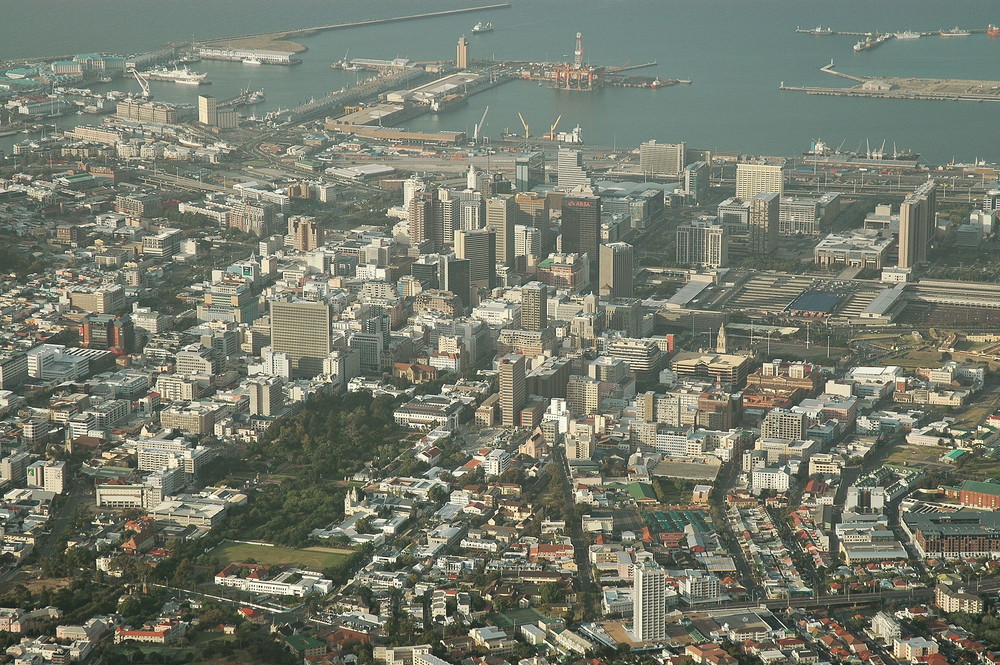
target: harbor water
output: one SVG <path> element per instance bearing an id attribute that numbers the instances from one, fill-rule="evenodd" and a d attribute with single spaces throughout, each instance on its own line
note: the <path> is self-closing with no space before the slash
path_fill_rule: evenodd
<path id="1" fill-rule="evenodd" d="M 839 71 L 855 75 L 976 79 L 1000 79 L 1000 40 L 978 33 L 968 37 L 892 40 L 876 49 L 854 53 L 855 36 L 796 34 L 796 27 L 828 26 L 843 31 L 929 31 L 956 26 L 978 29 L 1000 21 L 999 5 L 966 0 L 942 4 L 934 0 L 843 0 L 833 3 L 816 0 L 704 0 L 695 3 L 676 0 L 514 0 L 512 8 L 332 31 L 294 40 L 308 47 L 300 66 L 284 67 L 203 61 L 192 66 L 214 82 L 205 88 L 153 81 L 156 100 L 194 103 L 200 91 L 226 99 L 248 85 L 266 90 L 266 102 L 242 111 L 249 114 L 290 107 L 355 82 L 363 73 L 332 70 L 329 64 L 346 56 L 370 58 L 453 59 L 458 36 L 469 37 L 473 59 L 572 60 L 575 32 L 583 33 L 586 60 L 592 64 L 618 65 L 656 61 L 658 66 L 634 73 L 693 82 L 659 89 L 609 88 L 590 93 L 560 91 L 521 80 L 502 85 L 442 113 L 411 120 L 408 127 L 470 131 L 489 104 L 486 134 L 497 138 L 505 129 L 520 131 L 519 111 L 539 134 L 561 115 L 560 131 L 581 124 L 587 144 L 635 148 L 642 140 L 685 141 L 692 147 L 762 154 L 798 154 L 815 138 L 850 151 L 869 143 L 913 150 L 932 163 L 980 159 L 1000 163 L 999 104 L 990 102 L 926 101 L 813 96 L 778 89 L 780 84 L 835 87 L 849 83 L 818 71 L 833 58 Z M 297 0 L 287 3 L 259 0 L 173 0 L 169 2 L 105 0 L 36 0 L 28 4 L 3 0 L 5 33 L 0 45 L 0 59 L 91 52 L 131 53 L 154 49 L 169 41 L 200 40 L 485 4 L 450 0 Z M 480 20 L 493 22 L 495 31 L 472 36 L 470 27 Z M 98 121 L 88 116 L 58 118 L 59 125 Z M 93 88 L 139 89 L 133 80 Z"/>

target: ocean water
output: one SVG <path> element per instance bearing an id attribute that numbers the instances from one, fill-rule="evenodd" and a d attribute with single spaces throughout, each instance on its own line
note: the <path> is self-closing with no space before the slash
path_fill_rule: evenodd
<path id="1" fill-rule="evenodd" d="M 688 146 L 762 154 L 796 154 L 817 137 L 850 150 L 869 142 L 911 149 L 933 163 L 982 159 L 1000 163 L 1000 103 L 864 99 L 818 96 L 778 90 L 780 84 L 836 87 L 848 83 L 818 71 L 833 58 L 839 71 L 861 75 L 1000 79 L 1000 40 L 977 34 L 959 39 L 930 36 L 915 40 L 893 40 L 872 51 L 853 53 L 856 37 L 796 35 L 795 27 L 829 26 L 844 31 L 927 31 L 956 26 L 981 29 L 1000 20 L 1000 4 L 966 0 L 943 4 L 934 0 L 698 0 L 514 0 L 512 8 L 329 32 L 298 40 L 309 48 L 300 66 L 286 68 L 203 61 L 195 66 L 214 82 L 207 89 L 152 82 L 157 100 L 194 102 L 200 90 L 224 99 L 245 86 L 264 87 L 268 100 L 249 111 L 259 113 L 292 106 L 354 82 L 358 74 L 330 69 L 329 64 L 344 57 L 452 59 L 459 35 L 467 34 L 475 59 L 559 60 L 572 58 L 576 31 L 583 32 L 586 59 L 593 64 L 659 63 L 635 74 L 693 80 L 692 84 L 651 90 L 610 88 L 591 93 L 567 92 L 518 81 L 487 91 L 444 113 L 411 120 L 408 127 L 471 130 L 489 104 L 486 134 L 496 137 L 507 128 L 520 129 L 519 110 L 538 134 L 562 115 L 560 130 L 581 126 L 588 144 L 635 148 L 642 140 L 687 141 Z M 484 4 L 451 0 L 291 0 L 284 2 L 253 0 L 35 0 L 29 3 L 1 0 L 0 58 L 33 57 L 94 51 L 128 53 L 153 49 L 168 41 L 196 40 Z M 471 35 L 471 25 L 489 19 L 497 27 L 491 34 Z M 59 124 L 92 119 L 77 115 Z"/>

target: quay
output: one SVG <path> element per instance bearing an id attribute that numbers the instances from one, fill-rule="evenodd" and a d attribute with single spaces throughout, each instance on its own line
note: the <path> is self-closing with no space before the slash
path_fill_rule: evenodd
<path id="1" fill-rule="evenodd" d="M 779 90 L 797 91 L 815 95 L 947 101 L 967 101 L 982 102 L 987 101 L 1000 102 L 1000 81 L 980 80 L 881 77 L 877 78 L 861 78 L 834 71 L 832 62 L 820 69 L 825 73 L 852 80 L 859 84 L 846 88 L 832 88 L 808 86 L 787 86 L 782 80 Z"/>

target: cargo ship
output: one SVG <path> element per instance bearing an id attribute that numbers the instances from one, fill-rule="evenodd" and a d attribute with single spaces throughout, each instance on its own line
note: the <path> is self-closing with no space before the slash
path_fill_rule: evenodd
<path id="1" fill-rule="evenodd" d="M 493 24 L 490 22 L 482 23 L 484 22 L 478 22 L 472 29 L 472 34 L 478 34 L 490 32 L 494 30 Z"/>
<path id="2" fill-rule="evenodd" d="M 947 30 L 941 30 L 939 34 L 942 37 L 963 37 L 970 36 L 971 33 L 967 30 L 963 30 L 956 26 L 957 27 Z"/>
<path id="3" fill-rule="evenodd" d="M 990 24 L 987 28 L 986 32 L 988 36 L 993 37 L 1000 37 L 1000 26 L 995 26 L 997 25 Z"/>
<path id="4" fill-rule="evenodd" d="M 206 80 L 207 73 L 194 72 L 185 67 L 171 70 L 164 67 L 159 67 L 146 72 L 146 77 L 152 80 L 169 81 L 186 85 L 203 85 L 211 83 Z"/>

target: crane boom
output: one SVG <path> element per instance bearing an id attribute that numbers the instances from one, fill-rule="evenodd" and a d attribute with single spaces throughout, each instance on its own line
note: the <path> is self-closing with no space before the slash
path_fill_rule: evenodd
<path id="1" fill-rule="evenodd" d="M 551 125 L 548 137 L 551 140 L 556 140 L 556 136 L 555 132 L 558 125 L 561 120 L 562 115 L 560 114 L 552 125 Z"/>
<path id="2" fill-rule="evenodd" d="M 145 99 L 152 99 L 152 96 L 148 80 L 139 73 L 136 69 L 133 68 L 129 70 L 132 73 L 139 84 L 142 90 L 141 96 Z"/>
<path id="3" fill-rule="evenodd" d="M 480 132 L 483 130 L 486 117 L 487 117 L 489 106 L 487 105 L 481 118 L 478 124 L 475 125 L 474 130 L 474 134 L 473 138 L 474 142 L 478 142 L 480 138 Z"/>
<path id="4" fill-rule="evenodd" d="M 530 128 L 528 124 L 525 120 L 520 112 L 518 112 L 518 116 L 523 126 L 525 133 L 524 138 L 527 139 L 531 137 L 529 132 Z"/>

